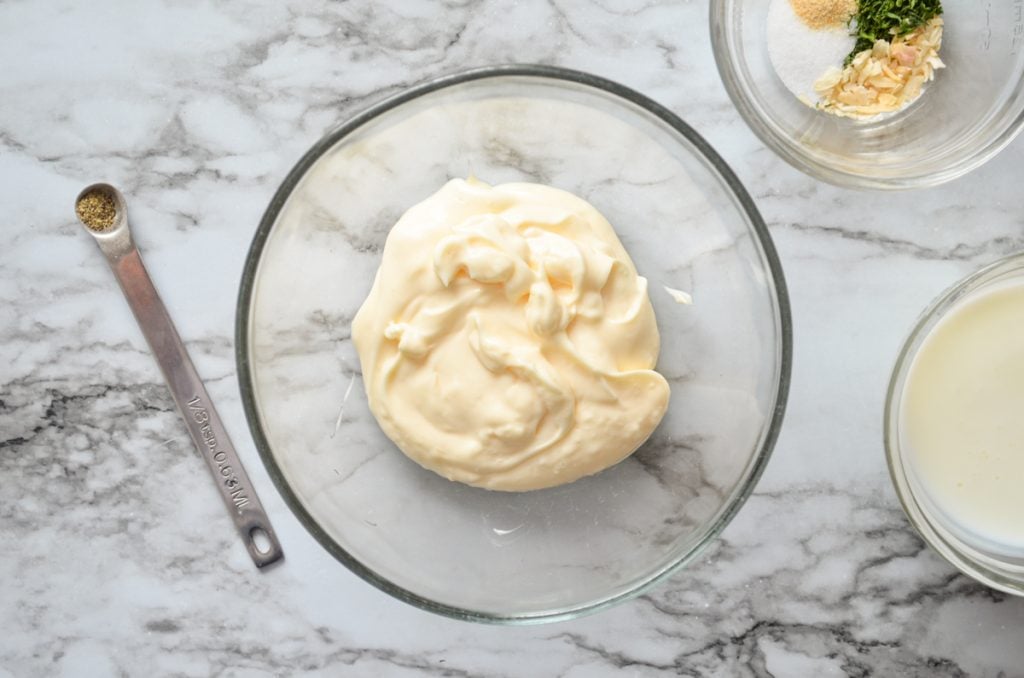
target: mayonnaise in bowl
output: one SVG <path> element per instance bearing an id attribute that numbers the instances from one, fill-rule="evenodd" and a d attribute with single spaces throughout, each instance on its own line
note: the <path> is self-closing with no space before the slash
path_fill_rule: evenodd
<path id="1" fill-rule="evenodd" d="M 372 289 L 353 321 L 352 337 L 360 358 L 370 408 L 384 432 L 410 459 L 452 480 L 494 490 L 525 491 L 561 485 L 608 468 L 631 454 L 649 437 L 664 415 L 669 401 L 669 383 L 654 369 L 661 345 L 646 280 L 637 271 L 610 224 L 591 204 L 567 192 L 538 184 L 516 183 L 491 186 L 479 181 L 455 179 L 402 215 L 389 234 Z"/>

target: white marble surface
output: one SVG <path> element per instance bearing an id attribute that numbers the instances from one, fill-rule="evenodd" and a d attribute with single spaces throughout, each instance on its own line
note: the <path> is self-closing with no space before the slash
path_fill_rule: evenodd
<path id="1" fill-rule="evenodd" d="M 757 141 L 738 117 L 718 80 L 706 34 L 706 2 L 363 2 L 60 2 L 17 0 L 0 3 L 0 190 L 6 240 L 0 258 L 0 676 L 214 675 L 477 676 L 883 676 L 1024 676 L 1024 603 L 973 584 L 922 545 L 901 514 L 885 469 L 880 430 L 884 388 L 897 347 L 921 307 L 951 281 L 996 257 L 1023 248 L 1020 141 L 975 174 L 941 189 L 879 198 L 820 185 L 784 165 Z M 244 256 L 257 220 L 277 184 L 301 153 L 328 128 L 376 98 L 428 77 L 472 65 L 531 60 L 585 69 L 632 86 L 674 109 L 715 145 L 747 185 L 771 227 L 787 273 L 795 319 L 795 367 L 788 419 L 772 461 L 753 498 L 701 560 L 642 598 L 583 620 L 532 628 L 491 628 L 438 618 L 399 603 L 348 573 L 307 536 L 274 490 L 251 445 L 238 397 L 232 342 L 235 295 Z M 254 571 L 174 410 L 152 359 L 97 250 L 71 219 L 71 201 L 82 185 L 101 178 L 117 184 L 130 196 L 138 242 L 281 535 L 289 560 L 268 573 Z"/>

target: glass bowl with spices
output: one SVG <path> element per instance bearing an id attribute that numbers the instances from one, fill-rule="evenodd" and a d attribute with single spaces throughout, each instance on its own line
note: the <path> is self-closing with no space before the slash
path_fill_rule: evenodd
<path id="1" fill-rule="evenodd" d="M 810 176 L 842 186 L 879 189 L 907 189 L 939 185 L 979 167 L 1015 138 L 1024 120 L 1024 5 L 1010 1 L 979 3 L 962 0 L 920 0 L 910 3 L 893 0 L 711 0 L 711 32 L 714 54 L 727 91 L 752 130 L 783 159 Z"/>

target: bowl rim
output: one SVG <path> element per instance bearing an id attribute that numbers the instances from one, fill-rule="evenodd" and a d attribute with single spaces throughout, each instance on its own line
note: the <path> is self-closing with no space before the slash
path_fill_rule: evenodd
<path id="1" fill-rule="evenodd" d="M 990 588 L 1016 596 L 1024 596 L 1024 581 L 1010 578 L 980 558 L 972 556 L 969 547 L 961 546 L 956 538 L 946 538 L 926 509 L 921 506 L 907 472 L 905 455 L 899 434 L 903 393 L 913 362 L 924 343 L 942 320 L 959 307 L 961 301 L 998 278 L 1002 273 L 1014 273 L 1024 281 L 1024 252 L 1017 252 L 1000 258 L 959 279 L 932 299 L 917 319 L 902 344 L 891 372 L 885 398 L 882 430 L 887 466 L 892 484 L 903 511 L 911 525 L 925 543 L 963 574 Z"/>
<path id="2" fill-rule="evenodd" d="M 732 35 L 725 13 L 726 3 L 740 0 L 710 0 L 709 29 L 713 55 L 722 82 L 732 102 L 752 132 L 771 150 L 791 166 L 812 178 L 824 181 L 839 187 L 864 190 L 907 190 L 935 187 L 959 178 L 981 167 L 997 155 L 1024 130 L 1024 107 L 998 132 L 971 153 L 934 171 L 924 172 L 917 171 L 890 177 L 876 177 L 840 169 L 805 153 L 799 144 L 789 137 L 779 133 L 767 123 L 753 100 L 747 96 L 740 84 L 739 70 L 732 57 Z"/>
<path id="3" fill-rule="evenodd" d="M 792 360 L 792 326 L 790 302 L 781 264 L 767 227 L 749 194 L 723 159 L 696 131 L 671 111 L 647 97 L 614 81 L 583 72 L 555 66 L 534 64 L 508 64 L 474 68 L 430 79 L 372 104 L 328 132 L 299 159 L 276 190 L 261 219 L 245 259 L 238 295 L 235 322 L 235 356 L 242 405 L 257 451 L 270 478 L 296 518 L 323 548 L 360 578 L 393 597 L 421 609 L 454 619 L 509 625 L 525 625 L 573 619 L 634 598 L 696 558 L 715 539 L 745 503 L 764 471 L 781 429 L 790 387 Z M 585 86 L 637 106 L 666 124 L 692 144 L 723 183 L 750 226 L 770 271 L 779 326 L 778 375 L 770 418 L 749 474 L 733 499 L 694 548 L 644 577 L 630 588 L 583 604 L 555 610 L 504 615 L 457 607 L 419 595 L 377 574 L 333 540 L 310 514 L 293 491 L 277 463 L 259 417 L 249 343 L 249 330 L 255 281 L 263 251 L 274 224 L 287 199 L 311 166 L 330 148 L 377 117 L 401 105 L 431 93 L 478 80 L 510 77 L 538 78 Z"/>

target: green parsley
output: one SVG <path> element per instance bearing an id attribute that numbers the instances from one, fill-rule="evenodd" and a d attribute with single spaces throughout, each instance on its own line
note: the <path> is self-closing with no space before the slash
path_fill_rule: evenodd
<path id="1" fill-rule="evenodd" d="M 853 34 L 858 37 L 853 50 L 847 57 L 843 65 L 848 65 L 859 52 L 872 48 L 877 40 L 891 41 L 892 37 L 908 34 L 943 13 L 941 0 L 859 0 L 857 13 L 851 18 L 851 23 L 856 25 Z"/>

